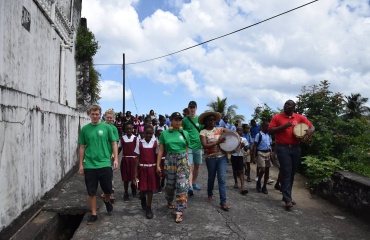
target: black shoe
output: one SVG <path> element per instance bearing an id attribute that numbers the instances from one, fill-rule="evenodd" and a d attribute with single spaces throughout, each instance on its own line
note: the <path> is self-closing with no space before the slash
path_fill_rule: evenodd
<path id="1" fill-rule="evenodd" d="M 137 195 L 137 191 L 135 185 L 132 185 L 131 188 L 133 197 L 135 197 Z"/>
<path id="2" fill-rule="evenodd" d="M 261 183 L 257 181 L 256 184 L 256 188 L 258 192 L 261 192 Z"/>
<path id="3" fill-rule="evenodd" d="M 275 189 L 277 190 L 281 190 L 281 187 L 277 182 L 274 186 Z"/>
<path id="4" fill-rule="evenodd" d="M 165 184 L 165 179 L 164 177 L 161 181 L 160 187 L 163 188 L 164 188 Z"/>
<path id="5" fill-rule="evenodd" d="M 95 223 L 93 222 L 96 222 L 98 217 L 96 216 L 98 215 L 90 215 L 90 216 L 87 222 L 87 225 L 91 225 Z"/>
<path id="6" fill-rule="evenodd" d="M 146 210 L 147 208 L 146 202 L 146 198 L 144 197 L 143 197 L 139 200 L 141 200 L 141 205 L 143 210 Z"/>
<path id="7" fill-rule="evenodd" d="M 251 182 L 251 180 L 249 176 L 247 178 L 247 182 Z"/>
<path id="8" fill-rule="evenodd" d="M 153 213 L 151 209 L 152 208 L 147 208 L 146 211 L 146 218 L 148 219 L 152 219 L 153 217 Z"/>
<path id="9" fill-rule="evenodd" d="M 127 194 L 124 194 L 123 199 L 124 202 L 128 202 L 129 200 L 129 194 L 125 193 Z"/>
<path id="10" fill-rule="evenodd" d="M 106 202 L 104 201 L 106 208 L 107 212 L 110 214 L 113 210 L 113 206 L 111 202 L 110 201 Z"/>
<path id="11" fill-rule="evenodd" d="M 268 194 L 268 192 L 266 188 L 267 187 L 263 187 L 262 189 L 262 193 L 267 194 Z"/>
<path id="12" fill-rule="evenodd" d="M 192 186 L 189 186 L 188 188 L 188 192 L 189 196 L 193 196 L 194 195 L 194 191 Z"/>

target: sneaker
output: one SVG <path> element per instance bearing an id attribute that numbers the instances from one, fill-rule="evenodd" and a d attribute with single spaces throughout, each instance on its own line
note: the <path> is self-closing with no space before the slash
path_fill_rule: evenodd
<path id="1" fill-rule="evenodd" d="M 91 225 L 95 223 L 93 222 L 96 222 L 98 217 L 96 216 L 98 215 L 90 215 L 90 216 L 87 222 L 87 225 Z"/>
<path id="2" fill-rule="evenodd" d="M 111 202 L 109 200 L 108 202 L 104 202 L 106 207 L 107 212 L 110 214 L 113 210 L 113 206 Z"/>
<path id="3" fill-rule="evenodd" d="M 261 192 L 261 183 L 257 181 L 256 184 L 256 190 L 259 192 Z"/>
<path id="4" fill-rule="evenodd" d="M 268 192 L 266 188 L 264 186 L 262 189 L 262 193 L 267 194 L 268 194 Z"/>
<path id="5" fill-rule="evenodd" d="M 256 182 L 258 182 L 258 175 L 255 179 Z"/>
<path id="6" fill-rule="evenodd" d="M 142 209 L 145 210 L 147 209 L 146 201 L 146 197 L 142 197 L 141 199 L 140 197 Z"/>
<path id="7" fill-rule="evenodd" d="M 271 184 L 274 183 L 274 180 L 273 180 L 269 178 L 267 181 L 267 184 Z"/>
<path id="8" fill-rule="evenodd" d="M 194 195 L 194 191 L 192 186 L 189 186 L 188 188 L 188 192 L 189 196 L 193 196 Z"/>
<path id="9" fill-rule="evenodd" d="M 147 219 L 152 219 L 153 217 L 153 213 L 151 208 L 147 208 L 146 210 L 146 214 L 145 215 Z"/>
<path id="10" fill-rule="evenodd" d="M 127 194 L 124 194 L 123 199 L 124 202 L 128 202 L 129 200 L 129 194 L 125 193 Z"/>
<path id="11" fill-rule="evenodd" d="M 193 185 L 193 189 L 198 190 L 198 191 L 201 190 L 201 187 L 195 183 Z"/>
<path id="12" fill-rule="evenodd" d="M 251 182 L 251 180 L 249 176 L 247 178 L 247 182 Z"/>

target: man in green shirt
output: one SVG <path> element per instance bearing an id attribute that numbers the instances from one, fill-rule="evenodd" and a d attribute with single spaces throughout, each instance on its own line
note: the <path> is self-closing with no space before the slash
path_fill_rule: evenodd
<path id="1" fill-rule="evenodd" d="M 199 133 L 203 126 L 198 123 L 198 116 L 196 115 L 197 105 L 196 101 L 190 101 L 188 105 L 189 112 L 188 116 L 183 118 L 182 122 L 182 126 L 184 130 L 186 130 L 189 134 L 190 142 L 188 152 L 188 157 L 190 165 L 190 169 L 189 186 L 188 192 L 191 197 L 194 194 L 193 190 L 201 190 L 200 186 L 195 183 L 197 179 L 199 172 L 199 167 L 202 162 L 202 147 Z"/>
<path id="2" fill-rule="evenodd" d="M 88 194 L 88 199 L 91 210 L 91 215 L 88 220 L 87 224 L 92 224 L 97 220 L 96 193 L 99 182 L 104 194 L 104 201 L 108 213 L 112 213 L 113 207 L 110 201 L 110 196 L 112 193 L 112 183 L 111 179 L 113 174 L 111 166 L 111 157 L 113 153 L 113 166 L 116 170 L 118 166 L 118 158 L 117 139 L 109 125 L 101 121 L 101 108 L 97 105 L 91 105 L 88 112 L 91 121 L 92 122 L 82 127 L 78 140 L 79 146 L 79 173 L 85 177 L 85 182 Z"/>

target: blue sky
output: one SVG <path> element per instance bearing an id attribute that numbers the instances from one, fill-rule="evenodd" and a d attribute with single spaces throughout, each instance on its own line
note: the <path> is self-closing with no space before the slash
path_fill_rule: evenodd
<path id="1" fill-rule="evenodd" d="M 246 122 L 250 120 L 255 106 L 266 103 L 274 109 L 281 108 L 286 99 L 295 100 L 303 86 L 310 86 L 326 79 L 330 82 L 332 91 L 346 94 L 361 93 L 363 97 L 369 97 L 370 57 L 370 11 L 368 3 L 364 1 L 345 1 L 328 0 L 317 2 L 288 14 L 229 36 L 169 57 L 143 63 L 126 66 L 126 93 L 125 110 L 129 110 L 134 114 L 148 113 L 151 108 L 161 114 L 170 114 L 175 111 L 181 111 L 192 99 L 198 103 L 198 114 L 209 109 L 206 105 L 218 97 L 227 98 L 228 105 L 235 104 L 239 107 L 237 113 L 245 116 Z M 268 0 L 262 4 L 259 0 L 244 1 L 240 0 L 163 0 L 129 0 L 125 1 L 113 0 L 83 0 L 82 17 L 86 17 L 89 29 L 93 32 L 101 47 L 94 59 L 95 64 L 122 64 L 122 54 L 125 53 L 126 64 L 162 56 L 239 29 L 304 4 L 310 1 Z M 103 109 L 114 108 L 118 113 L 122 108 L 122 70 L 120 65 L 105 66 L 96 65 L 101 75 L 102 98 L 99 102 Z"/>

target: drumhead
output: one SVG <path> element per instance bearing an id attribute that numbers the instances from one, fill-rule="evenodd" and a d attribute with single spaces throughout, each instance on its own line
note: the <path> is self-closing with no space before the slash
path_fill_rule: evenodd
<path id="1" fill-rule="evenodd" d="M 219 144 L 220 147 L 223 151 L 228 152 L 232 152 L 238 148 L 240 144 L 240 137 L 238 133 L 234 132 L 225 132 L 220 135 L 220 138 L 225 137 L 226 139 L 226 141 L 222 143 Z"/>
<path id="2" fill-rule="evenodd" d="M 298 138 L 303 138 L 306 133 L 306 129 L 307 131 L 309 128 L 307 124 L 303 123 L 300 123 L 296 125 L 293 130 L 293 134 Z"/>

